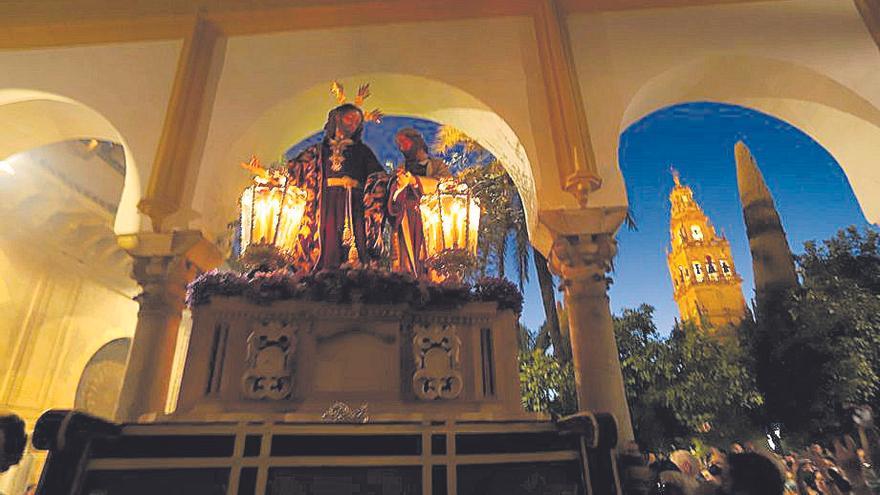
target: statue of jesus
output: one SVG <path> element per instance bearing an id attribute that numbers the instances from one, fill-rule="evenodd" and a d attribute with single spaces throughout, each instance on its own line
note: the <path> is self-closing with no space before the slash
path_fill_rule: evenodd
<path id="1" fill-rule="evenodd" d="M 321 142 L 302 151 L 289 165 L 289 172 L 294 184 L 306 190 L 308 204 L 300 237 L 301 252 L 296 254 L 308 265 L 316 269 L 335 268 L 348 261 L 365 264 L 369 262 L 364 223 L 364 185 L 369 174 L 385 171 L 373 152 L 362 140 L 364 125 L 364 113 L 357 105 L 347 103 L 330 110 Z"/>

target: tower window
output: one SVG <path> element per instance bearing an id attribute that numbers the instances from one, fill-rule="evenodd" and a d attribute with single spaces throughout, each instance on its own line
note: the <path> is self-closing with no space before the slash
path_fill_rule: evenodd
<path id="1" fill-rule="evenodd" d="M 703 234 L 700 227 L 697 225 L 692 225 L 691 227 L 691 231 L 692 237 L 694 240 L 699 241 L 703 240 Z"/>
<path id="2" fill-rule="evenodd" d="M 699 262 L 694 262 L 693 264 L 693 268 L 694 276 L 697 282 L 701 282 L 703 279 L 703 273 L 702 268 Z"/>
<path id="3" fill-rule="evenodd" d="M 716 267 L 712 257 L 707 255 L 705 259 L 706 261 L 706 268 L 707 274 L 710 280 L 718 280 L 718 275 Z"/>
<path id="4" fill-rule="evenodd" d="M 726 277 L 731 275 L 732 271 L 729 265 L 725 260 L 722 259 L 718 261 L 723 275 Z"/>

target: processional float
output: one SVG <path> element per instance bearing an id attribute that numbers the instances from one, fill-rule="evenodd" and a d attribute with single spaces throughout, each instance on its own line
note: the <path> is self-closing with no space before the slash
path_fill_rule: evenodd
<path id="1" fill-rule="evenodd" d="M 159 411 L 139 422 L 119 425 L 74 411 L 49 411 L 38 421 L 33 445 L 50 451 L 38 494 L 237 494 L 330 493 L 328 487 L 345 487 L 346 493 L 421 494 L 599 494 L 622 493 L 612 454 L 618 438 L 613 416 L 586 412 L 558 420 L 522 409 L 518 361 L 518 318 L 523 298 L 509 281 L 483 279 L 469 286 L 459 280 L 413 276 L 370 266 L 320 270 L 294 262 L 315 257 L 302 252 L 315 199 L 280 167 L 263 168 L 254 159 L 246 164 L 254 179 L 240 195 L 240 251 L 244 259 L 251 253 L 250 270 L 208 272 L 190 285 L 188 298 L 193 320 L 176 406 L 172 412 Z M 418 205 L 429 257 L 460 251 L 476 255 L 481 209 L 471 189 L 452 179 L 423 195 Z"/>

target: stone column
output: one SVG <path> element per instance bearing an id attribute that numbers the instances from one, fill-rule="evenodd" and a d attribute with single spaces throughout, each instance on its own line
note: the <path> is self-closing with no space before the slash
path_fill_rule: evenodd
<path id="1" fill-rule="evenodd" d="M 594 412 L 605 412 L 613 414 L 617 420 L 619 445 L 634 439 L 619 360 L 607 290 L 608 284 L 607 274 L 616 251 L 616 243 L 611 234 L 582 234 L 578 235 L 561 235 L 554 241 L 549 259 L 551 269 L 562 278 L 565 306 L 567 310 L 579 409 Z"/>
<path id="2" fill-rule="evenodd" d="M 143 289 L 136 299 L 140 305 L 137 324 L 128 358 L 124 379 L 117 406 L 115 420 L 123 422 L 135 422 L 147 414 L 164 412 L 182 313 L 185 303 L 186 285 L 199 274 L 220 264 L 222 259 L 218 250 L 197 231 L 177 231 L 169 233 L 142 233 L 120 236 L 117 241 L 134 259 L 133 276 Z"/>

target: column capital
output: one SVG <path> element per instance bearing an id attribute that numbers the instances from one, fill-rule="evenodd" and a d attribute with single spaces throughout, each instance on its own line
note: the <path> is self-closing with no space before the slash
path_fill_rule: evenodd
<path id="1" fill-rule="evenodd" d="M 186 285 L 198 275 L 219 265 L 222 261 L 222 254 L 213 244 L 207 241 L 199 231 L 187 230 L 164 233 L 148 232 L 121 235 L 117 237 L 118 244 L 134 259 L 132 276 L 142 288 L 142 292 L 136 298 L 141 305 L 141 309 L 159 309 L 164 307 L 177 312 L 183 309 Z"/>
<path id="2" fill-rule="evenodd" d="M 581 294 L 581 289 L 596 288 L 604 295 L 607 288 L 607 282 L 606 273 L 611 270 L 613 258 L 617 250 L 616 242 L 611 234 L 583 234 L 579 235 L 562 235 L 557 237 L 552 245 L 548 261 L 552 271 L 562 278 L 562 288 L 571 295 Z"/>

